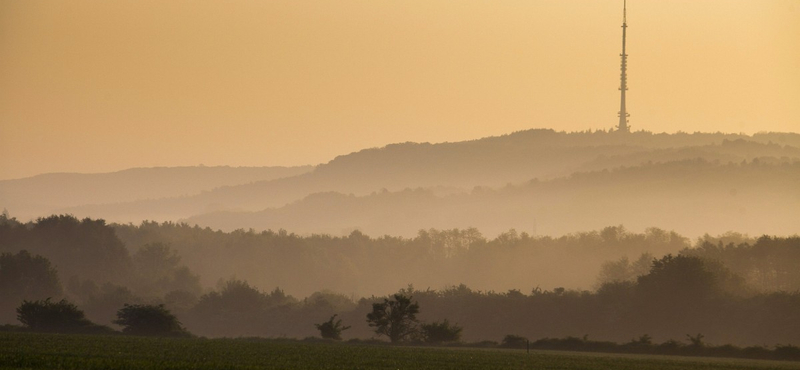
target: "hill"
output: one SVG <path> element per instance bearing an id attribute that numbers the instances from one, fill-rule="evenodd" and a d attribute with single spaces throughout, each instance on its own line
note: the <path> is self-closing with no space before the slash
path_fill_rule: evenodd
<path id="1" fill-rule="evenodd" d="M 66 208 L 60 210 L 81 216 L 102 217 L 114 222 L 137 222 L 144 219 L 173 220 L 211 212 L 249 212 L 284 206 L 316 193 L 333 192 L 363 196 L 386 189 L 391 192 L 420 188 L 467 191 L 476 187 L 494 187 L 527 182 L 533 179 L 546 180 L 567 177 L 573 173 L 609 170 L 623 166 L 630 167 L 650 163 L 662 163 L 699 158 L 714 163 L 739 163 L 760 158 L 773 158 L 787 161 L 800 160 L 800 134 L 766 133 L 753 135 L 713 133 L 675 134 L 656 134 L 638 131 L 627 136 L 605 131 L 568 133 L 545 130 L 528 130 L 507 135 L 454 143 L 404 143 L 369 149 L 337 157 L 329 162 L 318 166 L 312 171 L 293 176 L 238 185 L 225 186 L 196 195 L 109 204 L 103 202 Z"/>
<path id="2" fill-rule="evenodd" d="M 331 192 L 317 193 L 285 206 L 254 212 L 216 212 L 187 218 L 186 223 L 228 230 L 253 228 L 257 230 L 282 228 L 296 232 L 341 234 L 357 228 L 370 235 L 415 235 L 418 230 L 432 227 L 442 229 L 475 227 L 490 235 L 496 235 L 511 228 L 543 235 L 557 235 L 614 224 L 623 224 L 636 231 L 654 225 L 686 235 L 699 236 L 706 232 L 721 233 L 732 230 L 758 235 L 762 233 L 788 235 L 796 233 L 796 221 L 800 216 L 800 161 L 774 159 L 722 164 L 699 159 L 646 164 L 639 166 L 578 173 L 565 177 L 496 188 L 476 187 L 469 191 L 440 195 L 436 189 L 417 188 L 393 192 L 385 191 L 359 196 Z"/>
<path id="3" fill-rule="evenodd" d="M 23 220 L 48 215 L 64 208 L 94 204 L 106 204 L 195 195 L 203 191 L 227 185 L 237 185 L 297 175 L 313 170 L 311 166 L 289 167 L 230 167 L 226 166 L 214 167 L 196 166 L 198 167 L 178 167 L 136 168 L 110 173 L 87 174 L 71 173 L 57 173 L 45 174 L 27 178 L 0 181 L 0 207 L 5 207 L 15 216 Z"/>

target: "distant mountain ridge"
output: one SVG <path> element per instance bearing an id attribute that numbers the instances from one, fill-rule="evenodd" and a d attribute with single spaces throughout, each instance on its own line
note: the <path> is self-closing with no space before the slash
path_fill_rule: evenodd
<path id="1" fill-rule="evenodd" d="M 0 207 L 6 207 L 14 216 L 24 219 L 45 216 L 65 208 L 90 204 L 115 203 L 193 195 L 225 185 L 237 185 L 297 175 L 313 170 L 313 166 L 283 167 L 241 167 L 219 166 L 195 166 L 193 167 L 170 167 L 134 168 L 115 172 L 86 174 L 76 173 L 56 173 L 44 174 L 26 178 L 0 181 Z"/>
<path id="2" fill-rule="evenodd" d="M 761 133 L 753 135 L 713 133 L 695 133 L 657 134 L 646 132 L 623 134 L 603 131 L 567 133 L 544 129 L 535 129 L 499 136 L 453 143 L 402 143 L 367 149 L 338 157 L 307 172 L 246 183 L 225 185 L 193 195 L 174 196 L 133 201 L 96 202 L 61 208 L 60 212 L 106 219 L 115 222 L 138 222 L 145 219 L 161 221 L 182 219 L 202 220 L 198 215 L 213 213 L 217 215 L 267 211 L 285 208 L 316 193 L 337 193 L 359 197 L 376 192 L 401 192 L 405 189 L 446 189 L 451 193 L 465 193 L 476 187 L 496 188 L 511 184 L 525 183 L 535 179 L 542 181 L 568 177 L 577 172 L 587 173 L 648 164 L 703 159 L 713 166 L 753 161 L 758 158 L 774 158 L 790 162 L 800 159 L 800 133 Z M 244 227 L 264 229 L 281 227 L 276 224 L 267 222 Z M 219 221 L 207 225 L 225 224 L 228 228 L 230 223 Z"/>
<path id="3" fill-rule="evenodd" d="M 561 178 L 496 188 L 479 187 L 458 194 L 438 195 L 433 191 L 424 188 L 377 192 L 363 197 L 332 192 L 317 193 L 283 207 L 254 212 L 217 212 L 188 218 L 183 222 L 229 231 L 236 229 L 284 229 L 303 234 L 326 233 L 338 236 L 356 228 L 372 236 L 388 235 L 413 236 L 421 229 L 431 228 L 446 229 L 475 227 L 488 235 L 496 235 L 513 228 L 535 234 L 560 235 L 606 224 L 623 224 L 636 231 L 655 225 L 689 235 L 698 236 L 708 232 L 721 234 L 731 230 L 758 235 L 762 233 L 789 235 L 797 233 L 796 223 L 800 216 L 800 160 L 774 159 L 722 165 L 700 159 L 695 159 L 580 173 Z"/>

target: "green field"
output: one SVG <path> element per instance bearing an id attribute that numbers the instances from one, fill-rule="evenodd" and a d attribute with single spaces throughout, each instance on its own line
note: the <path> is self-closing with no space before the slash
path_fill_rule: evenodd
<path id="1" fill-rule="evenodd" d="M 800 369 L 800 363 L 788 362 L 633 355 L 597 354 L 543 351 L 533 351 L 529 354 L 522 350 L 398 347 L 378 345 L 277 340 L 147 338 L 120 336 L 95 336 L 19 333 L 0 333 L 0 369 L 616 369 Z"/>

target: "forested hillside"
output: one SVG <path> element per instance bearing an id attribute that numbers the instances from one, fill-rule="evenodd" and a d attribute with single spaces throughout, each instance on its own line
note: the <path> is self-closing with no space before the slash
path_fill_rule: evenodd
<path id="1" fill-rule="evenodd" d="M 691 236 L 698 236 L 707 232 L 718 234 L 733 230 L 748 233 L 792 234 L 797 231 L 796 220 L 800 219 L 800 161 L 764 157 L 747 162 L 725 163 L 700 159 L 654 163 L 590 172 L 579 172 L 567 177 L 541 181 L 536 180 L 497 188 L 478 187 L 465 191 L 419 188 L 393 192 L 382 191 L 363 196 L 356 196 L 333 192 L 315 194 L 283 207 L 255 212 L 217 212 L 188 218 L 186 222 L 230 231 L 240 228 L 261 230 L 283 228 L 302 233 L 328 233 L 338 236 L 356 228 L 369 235 L 385 234 L 411 236 L 419 229 L 433 227 L 443 229 L 476 227 L 488 235 L 496 235 L 511 228 L 539 235 L 557 235 L 583 230 L 601 228 L 610 224 L 624 224 L 634 230 L 642 230 L 655 224 Z"/>
<path id="2" fill-rule="evenodd" d="M 273 336 L 304 337 L 317 334 L 314 325 L 336 314 L 351 328 L 345 338 L 371 338 L 374 333 L 364 320 L 373 303 L 398 290 L 419 302 L 422 322 L 440 322 L 445 319 L 464 327 L 464 341 L 498 340 L 509 333 L 533 338 L 573 336 L 622 342 L 647 335 L 659 342 L 684 339 L 687 333 L 715 344 L 766 345 L 800 343 L 798 333 L 800 294 L 800 239 L 793 237 L 751 237 L 734 233 L 700 238 L 694 243 L 676 233 L 654 228 L 635 234 L 619 226 L 555 237 L 537 237 L 512 231 L 487 239 L 477 230 L 425 230 L 413 238 L 390 237 L 372 238 L 355 231 L 346 237 L 318 235 L 304 237 L 286 232 L 222 232 L 174 223 L 108 226 L 101 220 L 80 220 L 67 216 L 52 216 L 25 225 L 3 215 L 0 224 L 0 321 L 14 322 L 14 309 L 24 300 L 66 298 L 77 303 L 92 321 L 108 326 L 123 304 L 164 303 L 193 333 L 210 336 Z"/>
<path id="3" fill-rule="evenodd" d="M 5 208 L 21 219 L 31 219 L 56 212 L 64 208 L 97 204 L 111 204 L 144 200 L 191 196 L 223 186 L 239 185 L 298 175 L 312 170 L 312 166 L 284 167 L 230 167 L 226 166 L 212 167 L 199 166 L 195 167 L 184 167 L 136 168 L 110 173 L 87 174 L 71 173 L 51 173 L 20 179 L 0 181 L 0 208 Z"/>
<path id="4" fill-rule="evenodd" d="M 700 159 L 712 163 L 724 165 L 757 159 L 787 162 L 800 161 L 800 134 L 768 133 L 752 135 L 712 133 L 694 133 L 658 134 L 639 132 L 623 135 L 603 131 L 566 133 L 549 130 L 528 130 L 507 135 L 453 143 L 404 143 L 369 149 L 337 157 L 307 173 L 278 179 L 224 187 L 193 196 L 146 200 L 113 204 L 93 203 L 59 210 L 83 217 L 101 217 L 113 222 L 138 222 L 142 220 L 176 220 L 213 211 L 259 211 L 269 208 L 278 208 L 316 193 L 333 192 L 363 196 L 386 189 L 391 192 L 421 188 L 440 193 L 471 191 L 475 186 L 497 188 L 509 184 L 520 185 L 535 179 L 542 181 L 568 177 L 577 172 L 593 172 L 658 163 Z M 277 228 L 282 226 L 271 224 L 258 224 L 257 229 Z M 604 224 L 618 223 L 610 220 L 599 220 Z M 395 229 L 391 233 L 398 234 L 407 232 Z M 307 225 L 300 225 L 303 231 Z"/>

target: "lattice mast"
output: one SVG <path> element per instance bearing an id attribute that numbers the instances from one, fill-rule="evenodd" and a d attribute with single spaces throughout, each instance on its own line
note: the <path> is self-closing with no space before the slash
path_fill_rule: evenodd
<path id="1" fill-rule="evenodd" d="M 628 117 L 630 117 L 626 110 L 626 91 L 628 90 L 627 83 L 627 64 L 626 43 L 626 31 L 627 27 L 626 16 L 626 0 L 624 0 L 623 17 L 623 22 L 622 27 L 623 31 L 622 36 L 622 53 L 620 54 L 621 58 L 621 81 L 619 89 L 621 93 L 620 111 L 618 112 L 619 122 L 617 129 L 620 132 L 630 132 L 630 128 L 628 124 Z"/>

